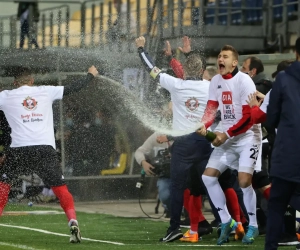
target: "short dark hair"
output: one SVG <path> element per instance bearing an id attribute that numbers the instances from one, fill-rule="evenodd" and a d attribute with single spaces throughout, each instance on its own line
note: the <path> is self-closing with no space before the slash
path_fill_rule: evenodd
<path id="1" fill-rule="evenodd" d="M 221 50 L 222 51 L 231 51 L 236 60 L 238 60 L 238 57 L 239 55 L 237 51 L 233 46 L 229 45 L 225 45 Z"/>
<path id="2" fill-rule="evenodd" d="M 25 76 L 30 76 L 32 73 L 30 68 L 29 67 L 25 67 L 19 66 L 21 67 L 15 67 L 13 70 L 13 74 L 14 78 L 19 78 Z"/>
<path id="3" fill-rule="evenodd" d="M 256 68 L 257 72 L 255 73 L 258 74 L 264 71 L 264 67 L 262 61 L 258 58 L 254 56 L 250 56 L 252 57 L 248 57 L 246 60 L 250 59 L 250 63 L 249 68 L 251 70 L 254 68 Z"/>
<path id="4" fill-rule="evenodd" d="M 31 73 L 31 69 L 27 67 L 18 67 L 14 69 L 14 73 L 15 83 L 18 85 L 23 85 L 28 83 L 32 78 Z"/>
<path id="5" fill-rule="evenodd" d="M 201 56 L 200 56 L 196 54 L 191 54 L 193 55 L 188 56 L 186 60 L 183 64 L 182 67 L 183 65 L 184 72 L 186 77 L 201 77 L 203 73 L 203 72 L 200 71 L 203 70 L 203 64 Z"/>
<path id="6" fill-rule="evenodd" d="M 281 62 L 277 65 L 277 70 L 272 74 L 272 78 L 275 78 L 280 71 L 283 71 L 295 61 L 296 60 L 285 60 Z"/>
<path id="7" fill-rule="evenodd" d="M 197 50 L 192 50 L 194 51 L 190 51 L 187 55 L 187 59 L 190 55 L 196 54 L 194 55 L 198 55 L 201 59 L 202 63 L 202 69 L 205 70 L 207 65 L 206 63 L 206 59 L 202 52 L 203 51 Z"/>

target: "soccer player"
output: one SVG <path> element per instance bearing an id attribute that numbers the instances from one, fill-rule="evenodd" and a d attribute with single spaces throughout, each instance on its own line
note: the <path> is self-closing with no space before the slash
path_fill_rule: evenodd
<path id="1" fill-rule="evenodd" d="M 24 67 L 19 69 L 15 78 L 14 85 L 18 88 L 11 90 L 5 90 L 0 93 L 0 108 L 4 113 L 12 130 L 11 136 L 12 142 L 6 156 L 6 163 L 0 170 L 0 213 L 1 215 L 7 202 L 11 186 L 17 179 L 19 175 L 35 173 L 40 176 L 44 183 L 51 187 L 66 215 L 71 232 L 70 243 L 78 243 L 82 240 L 76 217 L 73 198 L 66 185 L 60 169 L 57 153 L 55 149 L 55 143 L 52 105 L 53 101 L 62 99 L 64 96 L 80 90 L 93 80 L 98 73 L 96 68 L 93 66 L 89 68 L 88 73 L 85 79 L 74 83 L 68 86 L 33 86 L 34 80 L 29 69 Z"/>
<path id="2" fill-rule="evenodd" d="M 145 37 L 140 37 L 136 39 L 136 44 L 140 57 L 150 74 L 155 79 L 159 79 L 161 86 L 170 92 L 173 106 L 173 129 L 179 131 L 194 130 L 202 116 L 206 105 L 208 96 L 209 82 L 202 79 L 203 70 L 202 65 L 202 59 L 196 54 L 189 56 L 183 65 L 184 73 L 184 80 L 176 78 L 164 73 L 154 65 L 152 61 L 144 49 L 145 41 Z M 206 139 L 194 133 L 175 139 L 171 149 L 171 214 L 170 225 L 165 236 L 160 240 L 163 242 L 170 242 L 181 238 L 183 235 L 180 229 L 180 219 L 183 203 L 183 194 L 186 187 L 186 182 L 189 171 L 195 165 L 198 171 L 203 171 L 205 167 L 211 151 L 211 145 Z M 197 231 L 191 233 L 197 233 Z"/>
<path id="3" fill-rule="evenodd" d="M 226 45 L 221 50 L 218 56 L 218 63 L 220 74 L 214 77 L 211 81 L 209 91 L 209 98 L 202 121 L 205 125 L 198 130 L 199 134 L 206 135 L 206 129 L 212 125 L 217 110 L 220 104 L 222 126 L 224 132 L 215 132 L 217 136 L 213 142 L 216 147 L 211 155 L 205 171 L 202 177 L 203 181 L 206 186 L 213 203 L 218 210 L 222 223 L 220 236 L 217 241 L 218 246 L 223 244 L 229 236 L 231 231 L 236 228 L 237 224 L 231 217 L 226 206 L 226 200 L 219 183 L 218 178 L 229 166 L 238 170 L 238 174 L 239 184 L 243 192 L 244 198 L 244 203 L 249 216 L 249 225 L 248 230 L 242 240 L 243 243 L 253 243 L 255 237 L 259 235 L 256 217 L 256 195 L 252 187 L 252 175 L 255 169 L 261 168 L 261 164 L 256 164 L 257 159 L 261 143 L 261 129 L 256 125 L 252 126 L 250 108 L 246 101 L 249 94 L 255 92 L 255 85 L 248 75 L 238 71 L 238 53 L 232 46 Z"/>
<path id="4" fill-rule="evenodd" d="M 198 242 L 198 237 L 194 234 L 190 233 L 198 231 L 198 236 L 201 236 L 212 233 L 212 228 L 202 214 L 201 209 L 202 202 L 201 193 L 202 189 L 201 184 L 202 172 L 199 176 L 193 172 L 194 168 L 191 168 L 189 188 L 193 188 L 189 190 L 184 191 L 184 207 L 189 213 L 191 229 L 186 232 L 181 240 L 181 241 Z M 231 170 L 228 169 L 220 176 L 219 181 L 226 198 L 228 208 L 230 213 L 238 224 L 236 230 L 235 239 L 242 239 L 245 233 L 242 225 L 242 221 L 245 222 L 245 218 L 240 215 L 244 213 L 240 209 L 237 195 L 232 187 Z M 166 45 L 165 56 L 167 56 L 170 65 L 178 78 L 183 78 L 184 74 L 182 64 L 173 57 L 170 44 L 167 40 Z M 183 47 L 179 49 L 187 57 L 191 55 L 199 52 L 191 50 L 190 40 L 187 36 L 183 36 Z M 217 74 L 217 69 L 213 67 L 207 68 L 205 64 L 203 64 L 203 79 L 210 81 Z M 214 127 L 219 124 L 220 119 L 219 118 L 221 115 L 219 111 L 215 121 L 216 125 L 212 125 L 211 128 Z M 216 210 L 213 205 L 212 207 L 214 215 L 217 214 L 215 218 L 219 218 Z"/>

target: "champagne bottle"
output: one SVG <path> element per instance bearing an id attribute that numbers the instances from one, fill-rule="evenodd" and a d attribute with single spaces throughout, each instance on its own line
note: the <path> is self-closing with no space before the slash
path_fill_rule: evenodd
<path id="1" fill-rule="evenodd" d="M 216 134 L 214 132 L 207 130 L 205 137 L 209 142 L 213 142 L 216 137 Z"/>

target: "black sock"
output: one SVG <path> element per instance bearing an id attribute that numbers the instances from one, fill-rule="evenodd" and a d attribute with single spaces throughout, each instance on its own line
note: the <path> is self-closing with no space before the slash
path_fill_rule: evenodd
<path id="1" fill-rule="evenodd" d="M 296 218 L 296 210 L 290 206 L 288 206 L 285 213 L 284 218 L 284 232 L 290 235 L 293 235 L 293 237 L 296 233 L 296 228 L 295 224 Z"/>
<path id="2" fill-rule="evenodd" d="M 267 219 L 265 214 L 263 210 L 258 206 L 256 212 L 258 224 L 261 226 L 259 227 L 265 227 L 266 225 L 266 221 Z"/>
<path id="3" fill-rule="evenodd" d="M 198 227 L 203 227 L 208 228 L 206 227 L 211 227 L 211 226 L 207 220 L 204 220 L 198 223 Z"/>

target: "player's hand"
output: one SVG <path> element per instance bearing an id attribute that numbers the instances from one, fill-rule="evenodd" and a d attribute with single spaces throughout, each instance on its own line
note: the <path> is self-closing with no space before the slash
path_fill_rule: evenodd
<path id="1" fill-rule="evenodd" d="M 154 176 L 155 174 L 155 173 L 151 171 L 156 167 L 153 166 L 149 163 L 147 161 L 143 160 L 142 162 L 142 166 L 146 174 L 147 175 L 152 176 L 150 175 Z"/>
<path id="2" fill-rule="evenodd" d="M 265 95 L 258 91 L 256 91 L 256 96 L 260 99 L 264 99 L 265 97 Z"/>
<path id="3" fill-rule="evenodd" d="M 227 134 L 223 132 L 221 133 L 222 132 L 217 132 L 216 130 L 215 135 L 216 133 L 216 136 L 215 140 L 211 143 L 216 147 L 218 147 L 224 143 L 225 143 L 225 142 L 228 138 Z"/>
<path id="4" fill-rule="evenodd" d="M 135 43 L 137 48 L 142 47 L 146 46 L 145 45 L 145 43 L 146 41 L 144 36 L 142 36 L 138 37 L 135 41 Z"/>
<path id="5" fill-rule="evenodd" d="M 203 125 L 202 127 L 196 130 L 196 132 L 197 134 L 202 136 L 206 136 L 207 132 L 206 127 Z"/>
<path id="6" fill-rule="evenodd" d="M 172 56 L 172 51 L 171 46 L 169 41 L 166 41 L 166 48 L 165 46 L 164 52 L 165 56 Z"/>
<path id="7" fill-rule="evenodd" d="M 157 139 L 157 142 L 161 144 L 165 142 L 168 142 L 167 136 L 165 135 L 159 135 L 161 136 L 157 136 L 156 141 Z"/>
<path id="8" fill-rule="evenodd" d="M 191 50 L 191 41 L 189 37 L 188 36 L 184 36 L 182 39 L 183 43 L 183 47 L 178 47 L 178 48 L 181 52 L 185 53 L 185 54 L 190 52 Z"/>
<path id="9" fill-rule="evenodd" d="M 92 66 L 88 69 L 88 73 L 91 73 L 94 77 L 98 75 L 98 72 L 96 68 L 94 67 L 96 66 Z"/>
<path id="10" fill-rule="evenodd" d="M 254 93 L 249 95 L 248 96 L 248 100 L 246 100 L 246 101 L 250 107 L 251 108 L 255 106 L 260 106 L 263 100 L 264 99 L 260 99 L 258 102 L 256 93 Z"/>

